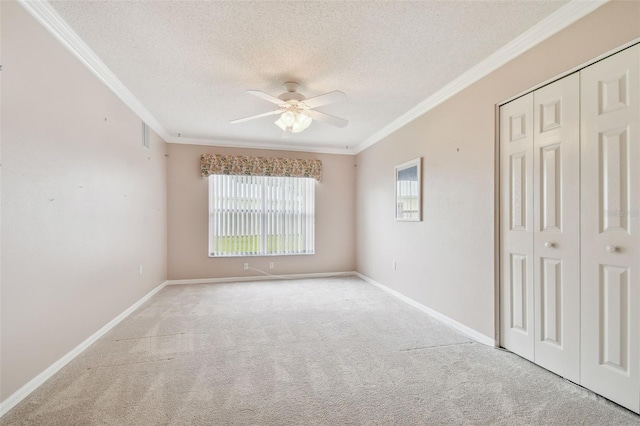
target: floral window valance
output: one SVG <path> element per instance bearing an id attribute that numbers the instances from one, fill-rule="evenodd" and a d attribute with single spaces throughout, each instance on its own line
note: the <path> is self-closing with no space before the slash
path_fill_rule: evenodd
<path id="1" fill-rule="evenodd" d="M 207 177 L 212 174 L 231 175 L 261 176 L 296 177 L 308 177 L 313 178 L 318 181 L 322 181 L 322 165 L 321 160 L 279 158 L 236 156 L 231 155 L 203 154 L 201 157 L 201 177 Z"/>

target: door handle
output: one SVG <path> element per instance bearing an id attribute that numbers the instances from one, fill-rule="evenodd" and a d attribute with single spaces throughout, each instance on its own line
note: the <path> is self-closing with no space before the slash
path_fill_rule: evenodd
<path id="1" fill-rule="evenodd" d="M 549 248 L 550 248 L 554 247 L 554 243 L 548 241 L 544 243 L 544 247 Z"/>
<path id="2" fill-rule="evenodd" d="M 612 245 L 608 245 L 605 247 L 605 251 L 609 253 L 613 253 L 617 251 L 617 247 Z"/>

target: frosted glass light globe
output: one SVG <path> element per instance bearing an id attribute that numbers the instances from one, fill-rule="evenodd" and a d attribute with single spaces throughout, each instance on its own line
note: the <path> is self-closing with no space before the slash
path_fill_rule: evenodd
<path id="1" fill-rule="evenodd" d="M 281 119 L 283 123 L 286 127 L 292 126 L 296 120 L 296 117 L 294 113 L 290 111 L 286 111 L 281 115 Z"/>

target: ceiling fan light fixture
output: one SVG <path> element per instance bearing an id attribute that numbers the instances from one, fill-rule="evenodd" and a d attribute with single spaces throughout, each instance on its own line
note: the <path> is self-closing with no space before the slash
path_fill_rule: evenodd
<path id="1" fill-rule="evenodd" d="M 280 119 L 285 126 L 285 127 L 289 127 L 293 125 L 297 120 L 296 114 L 293 113 L 295 112 L 289 111 L 285 111 L 280 117 Z"/>
<path id="2" fill-rule="evenodd" d="M 286 126 L 281 118 L 280 118 L 274 122 L 279 127 L 284 131 L 287 131 L 287 126 Z"/>
<path id="3" fill-rule="evenodd" d="M 230 121 L 231 124 L 239 123 L 268 116 L 279 115 L 278 119 L 274 123 L 281 129 L 286 132 L 293 133 L 300 133 L 309 127 L 313 121 L 318 121 L 341 128 L 347 125 L 348 121 L 341 118 L 329 115 L 316 110 L 317 107 L 346 100 L 346 95 L 342 92 L 337 90 L 309 98 L 295 91 L 299 85 L 297 82 L 286 82 L 285 87 L 288 91 L 276 97 L 257 90 L 250 90 L 247 92 L 269 102 L 277 105 L 277 109 L 243 118 Z"/>
<path id="4" fill-rule="evenodd" d="M 312 121 L 311 117 L 305 112 L 303 111 L 296 116 L 296 123 L 295 123 L 300 129 L 300 131 L 304 130 L 309 127 Z"/>
<path id="5" fill-rule="evenodd" d="M 303 111 L 293 111 L 289 110 L 280 115 L 279 119 L 274 123 L 283 130 L 292 133 L 299 133 L 309 127 L 312 121 L 311 117 L 307 113 Z"/>

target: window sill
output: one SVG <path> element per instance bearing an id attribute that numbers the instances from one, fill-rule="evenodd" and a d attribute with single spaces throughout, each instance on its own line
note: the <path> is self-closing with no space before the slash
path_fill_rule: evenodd
<path id="1" fill-rule="evenodd" d="M 219 255 L 209 254 L 208 257 L 211 258 L 234 258 L 257 257 L 268 257 L 291 256 L 303 256 L 314 255 L 316 252 L 312 252 L 308 253 L 290 253 L 268 254 L 245 254 L 239 255 L 235 254 L 231 255 Z"/>

